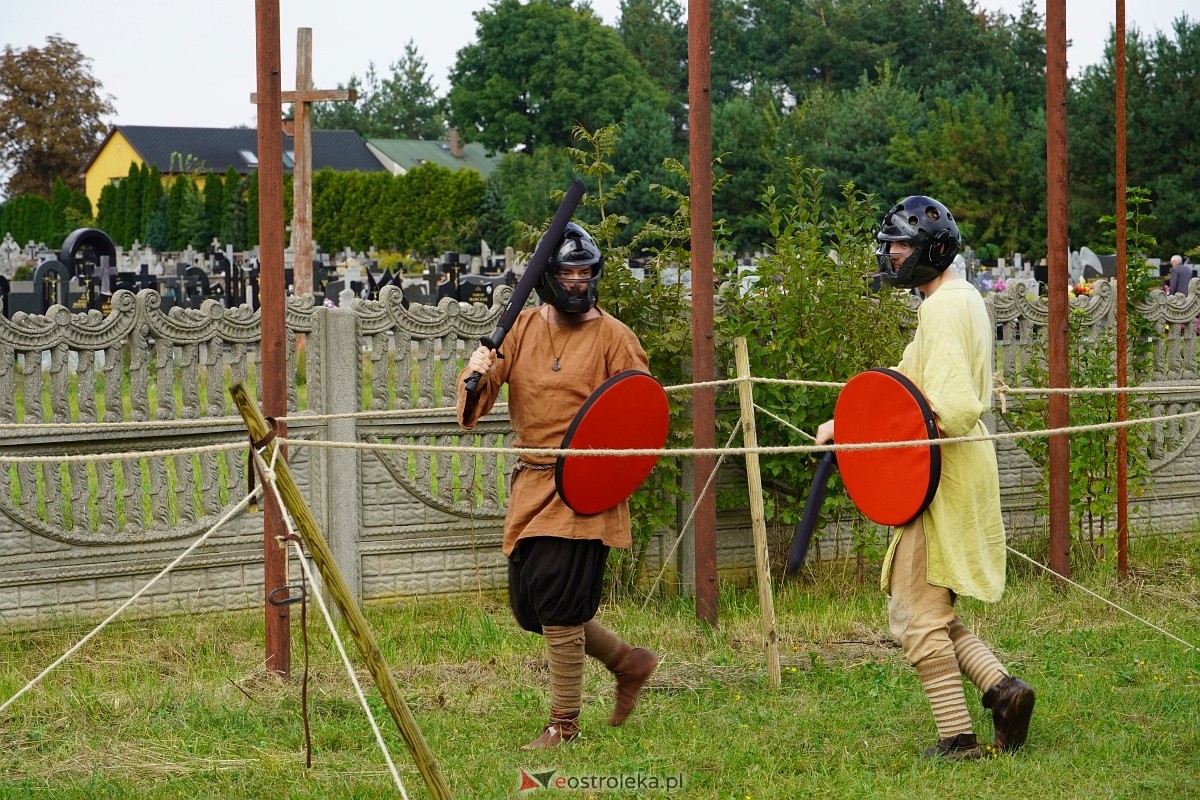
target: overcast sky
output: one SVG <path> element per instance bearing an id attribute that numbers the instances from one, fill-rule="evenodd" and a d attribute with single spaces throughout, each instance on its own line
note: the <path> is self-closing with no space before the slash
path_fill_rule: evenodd
<path id="1" fill-rule="evenodd" d="M 113 99 L 117 124 L 212 127 L 253 126 L 257 117 L 248 97 L 256 88 L 254 0 L 207 0 L 203 4 L 171 0 L 121 0 L 101 4 L 91 0 L 32 0 L 6 3 L 0 18 L 0 44 L 19 49 L 44 46 L 47 35 L 57 34 L 76 45 L 91 62 L 92 73 Z M 312 28 L 314 85 L 329 90 L 357 75 L 363 78 L 371 61 L 383 75 L 413 39 L 439 95 L 444 95 L 457 51 L 477 38 L 473 13 L 492 4 L 483 0 L 448 0 L 385 2 L 362 0 L 280 0 L 282 88 L 295 88 L 297 28 Z M 1072 75 L 1101 59 L 1105 39 L 1115 19 L 1115 0 L 1067 0 L 1068 68 Z M 1184 14 L 1194 22 L 1200 19 L 1200 0 L 1132 0 L 1126 3 L 1128 28 L 1169 32 L 1174 19 Z M 621 0 L 592 0 L 591 5 L 606 23 L 616 25 Z M 1016 13 L 1021 0 L 982 0 L 981 7 Z M 1044 16 L 1045 0 L 1035 3 Z"/>

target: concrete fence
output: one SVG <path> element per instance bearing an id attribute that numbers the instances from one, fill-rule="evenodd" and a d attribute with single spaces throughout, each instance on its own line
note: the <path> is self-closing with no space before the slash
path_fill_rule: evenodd
<path id="1" fill-rule="evenodd" d="M 62 614 L 99 615 L 127 599 L 246 495 L 247 433 L 229 402 L 227 388 L 235 381 L 254 387 L 259 375 L 259 317 L 246 306 L 229 310 L 210 300 L 199 309 L 163 311 L 155 290 L 115 293 L 110 314 L 74 314 L 59 306 L 40 317 L 20 313 L 0 322 L 0 464 L 8 481 L 0 495 L 0 620 L 5 626 L 37 627 Z M 405 305 L 398 287 L 386 287 L 378 301 L 356 301 L 351 309 L 319 308 L 298 297 L 287 301 L 288 438 L 324 446 L 292 445 L 288 460 L 352 590 L 362 599 L 497 588 L 505 583 L 505 566 L 499 552 L 507 472 L 504 455 L 439 453 L 420 449 L 432 445 L 508 446 L 512 433 L 503 406 L 498 407 L 469 435 L 458 428 L 453 415 L 455 375 L 481 336 L 490 333 L 512 290 L 500 286 L 492 304 Z M 247 608 L 263 604 L 262 515 L 241 514 L 213 533 L 208 541 L 137 602 L 136 614 Z M 1200 510 L 1194 487 L 1200 460 L 1196 423 L 1191 419 L 1154 425 L 1151 438 L 1151 491 L 1136 500 L 1133 519 L 1141 532 L 1190 531 Z M 1156 294 L 1141 312 L 1163 328 L 1149 379 L 1156 386 L 1197 385 L 1195 318 L 1200 312 L 1200 291 L 1183 298 Z M 1047 322 L 1046 304 L 1013 287 L 986 299 L 998 331 L 997 371 L 1014 387 Z M 998 441 L 1005 515 L 1014 535 L 1043 531 L 1036 467 L 1015 443 Z M 718 561 L 723 580 L 740 581 L 753 576 L 754 557 L 747 511 L 718 516 Z M 645 566 L 656 573 L 665 567 L 669 583 L 686 592 L 693 572 L 690 535 L 674 546 L 688 510 L 681 507 L 675 529 L 664 531 L 650 543 Z M 1094 295 L 1072 301 L 1098 332 L 1111 325 L 1115 305 L 1106 283 Z M 824 558 L 849 554 L 849 524 L 827 530 L 820 547 Z M 1196 409 L 1200 392 L 1154 398 L 1153 412 L 1164 414 Z M 728 487 L 746 486 L 740 463 L 726 466 L 720 480 Z M 57 460 L 33 463 L 17 459 L 50 454 Z M 402 450 L 371 447 L 392 442 L 416 447 Z M 194 453 L 182 449 L 216 445 L 227 449 Z"/>

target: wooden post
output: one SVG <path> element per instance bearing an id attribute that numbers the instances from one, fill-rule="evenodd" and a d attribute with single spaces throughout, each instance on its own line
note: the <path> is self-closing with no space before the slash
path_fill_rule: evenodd
<path id="1" fill-rule="evenodd" d="M 312 271 L 312 152 L 311 104 L 315 102 L 357 101 L 357 92 L 353 89 L 319 90 L 312 87 L 312 28 L 299 28 L 297 38 L 297 60 L 296 91 L 281 92 L 281 103 L 292 103 L 294 115 L 294 141 L 295 163 L 293 174 L 293 199 L 292 244 L 294 255 L 293 272 L 294 292 L 297 296 L 313 292 Z M 251 102 L 257 102 L 256 94 L 251 94 Z"/>
<path id="2" fill-rule="evenodd" d="M 740 399 L 741 421 L 745 445 L 748 450 L 745 459 L 748 482 L 753 539 L 755 548 L 759 603 L 764 637 L 766 642 L 767 670 L 771 688 L 778 688 L 781 684 L 779 649 L 766 535 L 764 503 L 758 457 L 754 450 L 758 447 L 752 391 L 746 339 L 738 336 L 735 340 L 735 355 Z"/>
<path id="3" fill-rule="evenodd" d="M 326 588 L 338 607 L 387 707 L 398 727 L 433 797 L 448 798 L 452 796 L 434 757 L 404 700 L 361 612 L 338 569 L 331 550 L 322 535 L 296 484 L 284 459 L 274 460 L 274 478 L 280 495 L 320 573 Z M 270 429 L 265 419 L 242 384 L 238 383 L 229 389 L 231 396 L 243 418 L 252 440 L 260 441 L 266 437 Z M 277 443 L 273 440 L 266 444 L 263 458 L 270 465 Z M 268 488 L 263 495 L 274 496 Z"/>
<path id="4" fill-rule="evenodd" d="M 312 270 L 312 169 L 311 146 L 311 110 L 309 101 L 301 101 L 293 104 L 295 159 L 293 175 L 293 214 L 291 242 L 294 254 L 293 267 L 294 293 L 299 296 L 313 291 Z M 312 88 L 312 28 L 298 28 L 297 36 L 296 93 L 300 94 Z"/>

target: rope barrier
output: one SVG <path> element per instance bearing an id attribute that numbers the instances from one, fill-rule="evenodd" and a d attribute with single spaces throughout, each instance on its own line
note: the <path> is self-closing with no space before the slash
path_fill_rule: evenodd
<path id="1" fill-rule="evenodd" d="M 927 446 L 929 440 L 907 440 L 890 442 L 818 445 L 762 446 L 755 448 L 705 448 L 609 449 L 570 450 L 559 448 L 533 448 L 407 444 L 359 443 L 298 439 L 279 437 L 279 442 L 293 446 L 335 449 L 397 451 L 406 452 L 463 453 L 557 457 L 568 453 L 574 456 L 701 456 L 742 455 L 753 453 L 770 455 L 819 453 L 829 450 L 864 450 Z M 169 448 L 156 450 L 81 454 L 51 454 L 27 456 L 4 456 L 0 463 L 12 464 L 53 462 L 64 463 L 78 463 L 125 460 L 169 456 L 180 456 L 232 450 L 245 446 L 241 441 L 224 444 Z M 1055 436 L 1077 432 L 1107 430 L 1200 417 L 1200 410 L 1130 420 L 1029 431 L 1021 431 L 940 438 L 937 443 L 943 445 L 981 441 L 994 441 Z M 771 416 L 793 427 L 775 415 Z"/>
<path id="2" fill-rule="evenodd" d="M 574 457 L 607 456 L 709 456 L 759 454 L 775 455 L 820 453 L 827 451 L 890 449 L 931 445 L 929 439 L 882 442 L 774 446 L 711 448 L 649 448 L 572 450 L 559 448 L 501 447 L 491 446 L 337 442 L 325 440 L 305 440 L 280 437 L 280 442 L 291 446 L 375 451 L 424 452 L 451 454 L 482 454 L 556 457 L 569 454 Z M 940 438 L 936 443 L 940 446 L 970 442 L 1011 440 L 1066 435 L 1076 432 L 1110 430 L 1200 417 L 1200 410 L 1130 420 L 1035 430 Z"/>
<path id="3" fill-rule="evenodd" d="M 236 416 L 210 417 L 138 421 L 42 423 L 0 423 L 0 434 L 13 433 L 36 435 L 86 431 L 114 433 L 162 430 L 171 431 L 236 426 L 242 421 Z M 1051 395 L 1128 394 L 1149 395 L 1200 392 L 1200 384 L 1187 384 L 1167 386 L 1101 387 L 1010 387 L 998 372 L 994 374 L 995 391 L 1005 411 L 1007 395 Z M 289 416 L 276 417 L 280 422 L 315 423 L 351 419 L 387 420 L 434 416 L 454 416 L 455 406 L 437 406 L 428 408 L 380 409 L 332 414 L 300 412 Z M 663 388 L 668 393 L 684 392 L 702 388 L 716 388 L 736 385 L 745 382 L 753 384 L 841 389 L 846 382 L 838 382 L 752 377 L 671 385 Z M 501 415 L 507 411 L 507 403 L 496 403 L 489 415 Z"/>
<path id="4" fill-rule="evenodd" d="M 1 464 L 15 464 L 52 462 L 63 463 L 83 463 L 101 461 L 114 461 L 169 456 L 181 456 L 233 450 L 244 448 L 247 444 L 244 440 L 216 445 L 208 445 L 189 447 L 176 447 L 157 450 L 76 454 L 50 454 L 27 456 L 0 456 Z"/>
<path id="5" fill-rule="evenodd" d="M 1194 651 L 1200 652 L 1199 648 L 1158 626 L 1142 618 L 1083 586 L 1055 572 L 1045 565 L 1031 558 L 1025 554 L 1006 544 L 1006 549 L 1047 572 L 1054 578 L 1062 581 L 1097 599 L 1118 611 L 1140 622 L 1162 634 Z"/>

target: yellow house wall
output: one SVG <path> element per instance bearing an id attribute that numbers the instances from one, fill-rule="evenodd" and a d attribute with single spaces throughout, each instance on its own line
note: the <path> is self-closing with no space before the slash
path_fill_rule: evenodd
<path id="1" fill-rule="evenodd" d="M 141 166 L 144 162 L 121 133 L 117 131 L 105 144 L 101 152 L 92 163 L 85 177 L 85 192 L 91 203 L 93 216 L 98 213 L 98 203 L 103 187 L 128 176 L 130 167 L 135 164 Z"/>
<path id="2" fill-rule="evenodd" d="M 106 186 L 126 178 L 132 165 L 144 165 L 144 161 L 121 133 L 116 131 L 106 144 L 89 169 L 85 178 L 85 192 L 91 203 L 93 216 L 98 215 L 98 204 L 102 190 Z M 161 175 L 164 187 L 168 191 L 179 175 L 170 173 Z M 203 191 L 206 177 L 202 174 L 196 174 L 191 176 L 197 189 Z"/>

